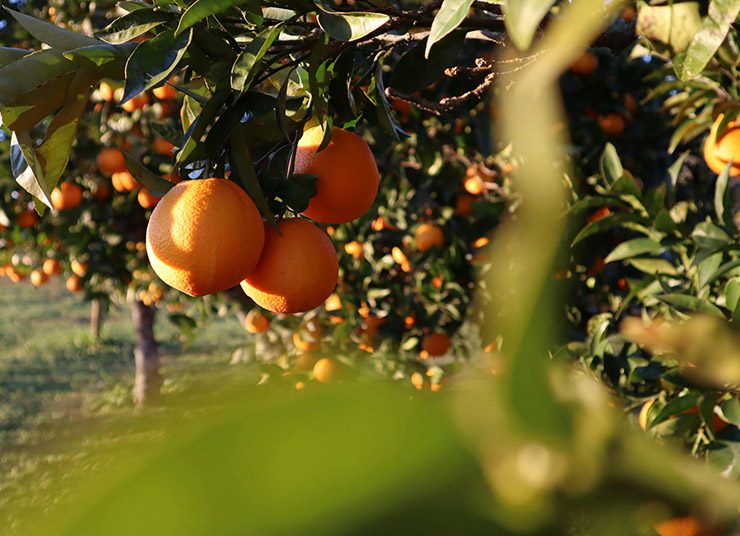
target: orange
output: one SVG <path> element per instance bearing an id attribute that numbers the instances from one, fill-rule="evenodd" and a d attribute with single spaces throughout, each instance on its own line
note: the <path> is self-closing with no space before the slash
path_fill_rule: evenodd
<path id="1" fill-rule="evenodd" d="M 26 278 L 26 274 L 18 271 L 13 265 L 6 267 L 6 275 L 12 282 L 17 283 L 24 280 Z"/>
<path id="2" fill-rule="evenodd" d="M 634 6 L 628 6 L 623 9 L 622 14 L 622 19 L 628 24 L 632 22 L 637 14 Z"/>
<path id="3" fill-rule="evenodd" d="M 444 235 L 441 229 L 433 224 L 425 223 L 417 226 L 415 233 L 415 240 L 417 249 L 422 252 L 427 251 L 434 247 L 438 247 L 440 248 L 444 246 Z"/>
<path id="4" fill-rule="evenodd" d="M 341 299 L 337 293 L 332 293 L 327 299 L 324 304 L 325 310 L 330 312 L 340 310 L 342 309 L 342 304 Z"/>
<path id="5" fill-rule="evenodd" d="M 446 354 L 450 347 L 450 339 L 448 335 L 444 333 L 429 333 L 424 335 L 422 339 L 422 357 L 439 356 Z"/>
<path id="6" fill-rule="evenodd" d="M 322 304 L 335 288 L 338 278 L 338 259 L 331 240 L 321 229 L 307 220 L 295 218 L 279 222 L 277 230 L 271 226 L 267 226 L 265 233 L 265 246 L 256 268 L 244 280 L 241 285 L 245 293 L 262 307 L 273 312 L 284 313 L 296 313 L 310 310 Z"/>
<path id="7" fill-rule="evenodd" d="M 393 260 L 401 266 L 401 270 L 406 273 L 410 272 L 412 268 L 410 262 L 408 258 L 402 250 L 398 247 L 393 247 L 391 253 Z"/>
<path id="8" fill-rule="evenodd" d="M 598 58 L 593 53 L 586 51 L 570 65 L 570 70 L 574 73 L 580 76 L 586 76 L 592 74 L 598 68 L 599 64 Z"/>
<path id="9" fill-rule="evenodd" d="M 37 214 L 33 209 L 28 209 L 21 213 L 17 218 L 16 222 L 19 227 L 25 228 L 34 226 L 38 220 Z"/>
<path id="10" fill-rule="evenodd" d="M 114 189 L 119 192 L 123 192 L 132 191 L 140 187 L 140 185 L 129 171 L 125 170 L 113 174 L 111 179 Z"/>
<path id="11" fill-rule="evenodd" d="M 42 269 L 45 274 L 49 276 L 53 275 L 57 275 L 61 273 L 62 267 L 60 261 L 53 259 L 48 259 L 43 262 Z"/>
<path id="12" fill-rule="evenodd" d="M 710 132 L 705 142 L 703 152 L 705 161 L 712 171 L 719 174 L 726 168 L 728 163 L 732 160 L 732 164 L 729 172 L 730 176 L 740 176 L 740 119 L 729 123 L 719 140 L 717 138 L 717 134 L 720 123 L 723 119 L 724 115 L 719 115 L 711 127 Z"/>
<path id="13" fill-rule="evenodd" d="M 143 188 L 138 192 L 137 199 L 142 208 L 146 209 L 150 209 L 155 207 L 160 200 L 160 198 L 154 195 L 146 188 Z"/>
<path id="14" fill-rule="evenodd" d="M 332 131 L 331 141 L 322 151 L 316 152 L 323 138 L 323 131 L 319 125 L 304 131 L 303 135 L 299 141 L 296 155 L 295 168 L 296 173 L 317 175 L 317 194 L 310 200 L 308 208 L 302 213 L 307 217 L 321 223 L 335 224 L 348 222 L 361 216 L 370 209 L 377 194 L 380 178 L 374 157 L 369 147 L 359 135 L 336 127 Z"/>
<path id="15" fill-rule="evenodd" d="M 379 232 L 383 230 L 397 230 L 397 227 L 390 224 L 387 221 L 383 216 L 379 216 L 378 218 L 374 219 L 371 223 L 371 227 L 373 231 Z"/>
<path id="16" fill-rule="evenodd" d="M 163 282 L 191 296 L 201 296 L 228 289 L 238 284 L 254 270 L 259 260 L 265 240 L 264 226 L 259 212 L 254 203 L 238 185 L 226 179 L 209 178 L 180 182 L 170 189 L 153 210 L 147 227 L 146 248 L 151 266 Z"/>
<path id="17" fill-rule="evenodd" d="M 339 372 L 339 366 L 337 362 L 329 358 L 322 358 L 316 362 L 313 368 L 313 376 L 315 380 L 324 383 L 328 383 L 335 379 Z"/>
<path id="18" fill-rule="evenodd" d="M 177 90 L 171 86 L 166 84 L 152 90 L 152 92 L 157 99 L 162 100 L 169 100 L 176 99 L 178 94 Z"/>
<path id="19" fill-rule="evenodd" d="M 42 269 L 34 269 L 30 275 L 30 281 L 34 287 L 39 287 L 48 281 L 49 277 Z"/>
<path id="20" fill-rule="evenodd" d="M 81 262 L 74 258 L 71 263 L 71 269 L 73 273 L 80 277 L 84 277 L 87 273 L 88 269 L 88 263 L 84 262 Z"/>
<path id="21" fill-rule="evenodd" d="M 271 320 L 263 313 L 257 309 L 252 309 L 246 316 L 244 321 L 245 329 L 252 334 L 264 333 L 268 328 Z"/>
<path id="22" fill-rule="evenodd" d="M 609 113 L 605 115 L 600 115 L 597 117 L 597 121 L 602 131 L 608 136 L 617 136 L 623 133 L 625 128 L 625 121 L 623 117 L 616 113 Z"/>
<path id="23" fill-rule="evenodd" d="M 50 198 L 54 208 L 59 211 L 77 208 L 82 203 L 82 189 L 76 184 L 68 182 L 64 182 L 52 191 Z"/>
<path id="24" fill-rule="evenodd" d="M 149 101 L 149 97 L 147 93 L 142 93 L 129 100 L 120 107 L 125 111 L 130 113 L 135 110 L 143 108 Z"/>
<path id="25" fill-rule="evenodd" d="M 421 390 L 423 388 L 425 380 L 423 375 L 418 371 L 411 374 L 410 380 L 412 384 L 417 390 Z"/>
<path id="26" fill-rule="evenodd" d="M 473 175 L 475 176 L 466 177 L 464 181 L 464 187 L 467 192 L 472 195 L 476 196 L 480 195 L 485 192 L 486 188 L 485 184 L 482 178 L 477 175 Z"/>
<path id="27" fill-rule="evenodd" d="M 658 523 L 654 526 L 655 531 L 661 536 L 719 536 L 723 531 L 718 528 L 711 528 L 695 517 L 689 516 L 681 517 L 672 518 L 662 522 Z"/>
<path id="28" fill-rule="evenodd" d="M 121 150 L 117 148 L 105 148 L 101 150 L 96 159 L 98 167 L 103 174 L 108 175 L 112 175 L 119 172 L 126 171 L 126 165 L 124 156 Z"/>
<path id="29" fill-rule="evenodd" d="M 649 414 L 652 407 L 656 399 L 651 399 L 642 406 L 639 413 L 638 420 L 640 426 L 642 430 L 647 430 L 649 422 Z"/>
<path id="30" fill-rule="evenodd" d="M 415 324 L 415 317 L 412 315 L 407 315 L 404 319 L 404 327 L 407 329 L 411 329 Z"/>
<path id="31" fill-rule="evenodd" d="M 110 102 L 110 101 L 114 100 L 115 96 L 115 89 L 111 85 L 104 81 L 99 85 L 99 92 L 100 98 L 104 101 Z"/>
<path id="32" fill-rule="evenodd" d="M 110 190 L 106 184 L 102 182 L 96 181 L 96 182 L 91 191 L 91 193 L 94 200 L 101 201 L 107 200 L 110 195 Z"/>
<path id="33" fill-rule="evenodd" d="M 80 278 L 76 275 L 71 275 L 66 281 L 66 288 L 71 292 L 80 292 L 83 287 Z"/>
<path id="34" fill-rule="evenodd" d="M 165 156 L 171 156 L 175 146 L 163 137 L 157 137 L 152 143 L 152 148 L 157 154 Z"/>
<path id="35" fill-rule="evenodd" d="M 363 247 L 361 243 L 357 241 L 353 241 L 345 244 L 344 249 L 347 254 L 351 255 L 354 259 L 359 260 L 363 258 L 364 254 Z"/>
<path id="36" fill-rule="evenodd" d="M 467 216 L 472 214 L 472 206 L 475 201 L 475 197 L 471 195 L 467 194 L 459 194 L 456 199 L 455 210 L 456 215 L 461 216 Z"/>

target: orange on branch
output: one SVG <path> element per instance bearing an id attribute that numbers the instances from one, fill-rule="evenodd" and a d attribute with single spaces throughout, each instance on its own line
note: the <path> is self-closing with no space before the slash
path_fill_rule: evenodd
<path id="1" fill-rule="evenodd" d="M 96 159 L 97 165 L 102 174 L 109 175 L 127 170 L 125 160 L 123 153 L 119 148 L 102 148 Z"/>
<path id="2" fill-rule="evenodd" d="M 443 232 L 436 224 L 425 223 L 418 226 L 415 231 L 415 239 L 416 247 L 420 252 L 425 252 L 435 247 L 443 248 L 445 241 Z"/>
<path id="3" fill-rule="evenodd" d="M 83 196 L 82 189 L 76 184 L 68 182 L 63 182 L 51 192 L 50 199 L 54 208 L 59 211 L 68 210 L 76 208 L 81 204 Z"/>
<path id="4" fill-rule="evenodd" d="M 325 232 L 307 220 L 296 218 L 281 221 L 277 226 L 277 230 L 271 226 L 266 226 L 264 250 L 254 271 L 245 278 L 241 285 L 245 293 L 262 307 L 273 312 L 284 313 L 296 313 L 310 310 L 322 304 L 335 288 L 338 278 L 338 260 L 333 244 Z"/>
<path id="5" fill-rule="evenodd" d="M 38 215 L 33 209 L 29 209 L 19 214 L 16 220 L 17 225 L 22 228 L 32 227 L 36 224 L 38 220 Z"/>
<path id="6" fill-rule="evenodd" d="M 354 259 L 359 260 L 363 258 L 364 254 L 363 247 L 361 243 L 357 241 L 353 241 L 345 244 L 344 249 L 347 254 L 351 255 Z"/>
<path id="7" fill-rule="evenodd" d="M 137 200 L 141 207 L 145 209 L 151 209 L 155 207 L 160 200 L 160 198 L 152 194 L 149 190 L 145 188 L 141 188 L 137 195 Z"/>
<path id="8" fill-rule="evenodd" d="M 115 89 L 111 85 L 104 81 L 99 85 L 99 95 L 101 100 L 109 102 L 114 100 L 115 96 Z"/>
<path id="9" fill-rule="evenodd" d="M 322 358 L 316 362 L 313 368 L 313 375 L 314 379 L 322 383 L 328 383 L 336 379 L 340 371 L 340 366 L 336 361 L 329 358 Z"/>
<path id="10" fill-rule="evenodd" d="M 265 238 L 264 227 L 260 214 L 254 203 L 239 185 L 225 179 L 210 178 L 180 182 L 168 191 L 153 210 L 147 227 L 146 248 L 151 265 L 157 275 L 167 284 L 191 296 L 201 296 L 225 290 L 237 285 L 255 269 L 264 245 Z"/>
<path id="11" fill-rule="evenodd" d="M 156 153 L 163 156 L 171 156 L 175 146 L 166 139 L 162 137 L 156 137 L 152 143 L 152 148 L 154 151 Z"/>
<path id="12" fill-rule="evenodd" d="M 62 266 L 59 260 L 55 259 L 48 259 L 43 262 L 42 268 L 43 272 L 49 276 L 56 275 L 60 274 L 62 270 Z"/>
<path id="13" fill-rule="evenodd" d="M 149 97 L 147 93 L 141 93 L 122 104 L 121 107 L 125 111 L 130 113 L 145 106 L 149 103 Z"/>
<path id="14" fill-rule="evenodd" d="M 710 527 L 697 518 L 692 516 L 672 518 L 653 525 L 655 530 L 660 536 L 718 536 L 724 532 L 721 528 L 714 527 Z"/>
<path id="15" fill-rule="evenodd" d="M 444 355 L 448 352 L 451 344 L 450 337 L 445 333 L 434 332 L 432 333 L 425 334 L 422 339 L 422 353 L 424 357 L 432 357 Z"/>
<path id="16" fill-rule="evenodd" d="M 83 288 L 82 283 L 79 276 L 75 275 L 71 275 L 66 281 L 65 285 L 67 289 L 71 292 L 80 292 Z"/>
<path id="17" fill-rule="evenodd" d="M 245 329 L 251 334 L 256 334 L 265 332 L 269 328 L 270 320 L 266 315 L 257 309 L 252 309 L 246 315 L 244 323 Z"/>
<path id="18" fill-rule="evenodd" d="M 88 269 L 88 263 L 84 262 L 81 262 L 74 258 L 71 263 L 71 269 L 73 273 L 80 277 L 84 277 L 87 273 Z"/>
<path id="19" fill-rule="evenodd" d="M 725 116 L 721 115 L 714 122 L 706 139 L 704 145 L 703 153 L 705 161 L 710 169 L 719 175 L 732 161 L 729 172 L 730 177 L 740 176 L 740 120 L 735 120 L 729 123 L 727 127 L 719 138 L 717 136 L 720 124 Z"/>
<path id="20" fill-rule="evenodd" d="M 321 223 L 335 224 L 349 222 L 361 216 L 370 209 L 377 195 L 380 177 L 373 154 L 366 142 L 358 134 L 338 128 L 333 128 L 330 142 L 321 152 L 317 151 L 322 141 L 324 132 L 319 125 L 305 130 L 298 144 L 295 165 L 295 173 L 317 175 L 317 194 L 310 200 L 308 208 L 302 213 L 307 217 Z"/>
<path id="21" fill-rule="evenodd" d="M 626 123 L 623 117 L 616 113 L 610 113 L 597 116 L 597 121 L 601 130 L 608 136 L 619 136 L 624 132 Z"/>
<path id="22" fill-rule="evenodd" d="M 598 58 L 593 53 L 586 51 L 573 62 L 570 66 L 570 70 L 574 73 L 580 76 L 586 76 L 591 74 L 596 71 L 599 65 Z"/>
<path id="23" fill-rule="evenodd" d="M 178 93 L 176 89 L 170 85 L 165 84 L 152 90 L 152 92 L 157 99 L 162 100 L 172 100 L 177 98 Z"/>
<path id="24" fill-rule="evenodd" d="M 40 287 L 48 281 L 49 277 L 42 269 L 34 269 L 30 275 L 30 281 L 34 287 Z"/>

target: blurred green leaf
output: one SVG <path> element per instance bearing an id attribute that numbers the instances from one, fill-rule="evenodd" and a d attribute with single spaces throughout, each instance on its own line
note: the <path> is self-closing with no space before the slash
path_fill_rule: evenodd
<path id="1" fill-rule="evenodd" d="M 473 0 L 444 0 L 432 23 L 430 33 L 427 39 L 425 50 L 425 58 L 429 58 L 432 47 L 446 36 L 457 28 L 467 16 L 470 8 L 473 4 Z"/>
<path id="2" fill-rule="evenodd" d="M 527 50 L 530 46 L 539 24 L 548 12 L 550 8 L 555 2 L 554 0 L 505 0 L 503 3 L 504 20 L 508 34 L 515 46 L 520 50 Z"/>
<path id="3" fill-rule="evenodd" d="M 699 75 L 704 69 L 725 39 L 728 32 L 740 13 L 740 3 L 736 0 L 710 0 L 708 10 L 708 14 L 703 20 L 702 27 L 693 37 L 686 53 L 680 74 L 681 80 L 689 80 Z"/>
<path id="4" fill-rule="evenodd" d="M 317 15 L 319 24 L 322 29 L 333 38 L 342 41 L 355 41 L 363 38 L 381 28 L 390 20 L 390 16 L 380 13 L 376 13 L 363 11 L 349 12 L 341 12 L 330 10 L 323 6 L 318 5 L 319 9 Z"/>

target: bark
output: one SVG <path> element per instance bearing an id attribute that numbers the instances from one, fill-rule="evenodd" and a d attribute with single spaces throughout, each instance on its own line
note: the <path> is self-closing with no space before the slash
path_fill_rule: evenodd
<path id="1" fill-rule="evenodd" d="M 133 394 L 135 404 L 140 406 L 154 404 L 159 400 L 162 381 L 159 371 L 160 362 L 157 343 L 154 336 L 155 307 L 147 306 L 142 301 L 135 300 L 132 306 L 132 315 L 135 332 L 135 347 L 134 352 L 136 373 Z"/>
<path id="2" fill-rule="evenodd" d="M 94 298 L 91 303 L 91 307 L 90 326 L 92 339 L 95 343 L 99 342 L 103 324 L 104 323 L 107 311 L 107 305 L 101 298 Z"/>

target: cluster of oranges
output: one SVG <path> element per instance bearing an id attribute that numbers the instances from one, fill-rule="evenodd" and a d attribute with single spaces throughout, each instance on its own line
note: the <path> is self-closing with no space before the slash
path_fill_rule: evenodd
<path id="1" fill-rule="evenodd" d="M 112 186 L 117 192 L 124 193 L 138 190 L 137 199 L 142 208 L 147 209 L 153 209 L 159 201 L 159 198 L 155 196 L 146 188 L 142 186 L 128 170 L 123 152 L 119 148 L 110 147 L 101 150 L 96 159 L 98 168 L 102 174 L 111 177 Z"/>
<path id="2" fill-rule="evenodd" d="M 55 258 L 48 258 L 43 262 L 41 266 L 34 268 L 28 273 L 18 269 L 19 268 L 10 262 L 0 267 L 0 277 L 6 277 L 15 283 L 23 282 L 27 278 L 34 287 L 40 287 L 47 283 L 52 276 L 56 276 L 62 274 L 62 265 L 61 261 Z M 71 292 L 79 292 L 83 290 L 82 279 L 87 273 L 87 264 L 73 259 L 70 266 L 72 274 L 66 281 L 66 288 Z"/>
<path id="3" fill-rule="evenodd" d="M 305 130 L 298 144 L 295 166 L 295 173 L 315 175 L 317 179 L 317 192 L 301 216 L 265 223 L 254 202 L 235 182 L 218 177 L 180 182 L 169 191 L 154 208 L 147 229 L 147 251 L 152 268 L 165 283 L 191 296 L 201 296 L 225 290 L 240 284 L 245 293 L 264 309 L 285 314 L 308 311 L 322 304 L 332 292 L 338 280 L 338 262 L 335 249 L 328 235 L 317 224 L 338 224 L 354 220 L 369 210 L 377 194 L 380 177 L 371 150 L 359 135 L 334 127 L 327 147 L 318 151 L 325 134 L 320 126 L 313 126 Z"/>

